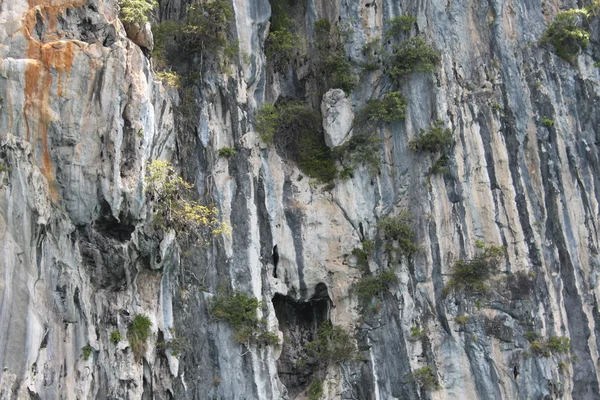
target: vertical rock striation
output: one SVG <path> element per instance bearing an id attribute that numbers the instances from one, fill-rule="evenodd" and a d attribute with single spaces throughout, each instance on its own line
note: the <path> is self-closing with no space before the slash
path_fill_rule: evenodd
<path id="1" fill-rule="evenodd" d="M 323 380 L 323 399 L 479 398 L 484 399 L 594 399 L 600 397 L 599 376 L 600 315 L 598 309 L 600 162 L 598 148 L 600 85 L 598 19 L 591 23 L 591 44 L 571 65 L 537 42 L 558 11 L 588 5 L 573 1 L 471 0 L 312 2 L 291 5 L 300 56 L 286 68 L 273 69 L 264 53 L 272 6 L 266 1 L 234 0 L 231 32 L 243 54 L 226 68 L 212 68 L 203 57 L 197 81 L 176 91 L 156 80 L 151 61 L 126 35 L 115 0 L 0 0 L 0 381 L 0 398 L 139 399 L 304 399 L 316 377 Z M 300 97 L 320 109 L 309 43 L 315 39 L 314 22 L 324 18 L 349 28 L 343 54 L 356 69 L 366 61 L 362 45 L 384 34 L 392 17 L 415 15 L 411 33 L 422 35 L 441 55 L 437 71 L 413 73 L 396 85 L 407 99 L 406 118 L 376 127 L 382 163 L 377 174 L 360 165 L 348 178 L 325 186 L 305 176 L 294 163 L 263 142 L 255 129 L 255 113 L 263 104 Z M 175 231 L 157 234 L 149 220 L 152 211 L 142 184 L 148 162 L 159 158 L 173 161 L 201 201 L 215 204 L 231 230 L 197 245 L 175 240 Z M 323 99 L 324 128 L 333 147 L 353 134 L 350 117 L 394 87 L 386 69 L 362 74 L 356 88 L 344 97 L 333 90 Z M 283 343 L 240 345 L 230 324 L 211 318 L 210 301 L 223 287 L 262 299 L 259 315 Z M 456 261 L 475 259 L 483 243 L 503 246 L 506 250 L 490 282 L 490 294 L 479 299 L 447 289 Z M 343 327 L 356 341 L 358 356 L 340 363 L 300 365 L 325 320 Z M 438 119 L 453 131 L 453 144 L 445 174 L 429 174 L 436 157 L 410 149 L 409 142 Z M 408 210 L 420 250 L 407 257 L 390 257 L 379 222 Z M 396 279 L 366 306 L 352 289 L 365 271 L 375 274 L 391 265 Z M 152 334 L 142 358 L 136 359 L 128 335 L 129 324 L 140 314 L 150 317 Z M 188 1 L 161 1 L 156 20 L 182 20 Z M 368 240 L 375 248 L 362 270 L 356 251 Z M 237 149 L 232 158 L 219 157 L 218 150 L 225 146 Z M 559 350 L 561 338 L 568 338 L 569 351 Z M 426 385 L 420 376 L 432 377 L 439 385 Z"/>

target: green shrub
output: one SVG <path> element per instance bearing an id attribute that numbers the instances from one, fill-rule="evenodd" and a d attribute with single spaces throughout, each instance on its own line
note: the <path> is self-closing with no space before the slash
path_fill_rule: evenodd
<path id="1" fill-rule="evenodd" d="M 385 240 L 388 241 L 386 248 L 389 251 L 395 251 L 399 256 L 410 255 L 420 250 L 420 246 L 415 242 L 416 236 L 410 225 L 412 217 L 408 211 L 402 211 L 397 217 L 387 217 L 381 220 L 378 225 L 379 230 Z M 397 247 L 392 246 L 396 243 Z"/>
<path id="2" fill-rule="evenodd" d="M 426 131 L 422 129 L 420 131 L 420 135 L 412 139 L 409 143 L 409 148 L 414 151 L 441 152 L 448 149 L 452 144 L 452 131 L 448 128 L 444 129 L 444 122 L 438 120 Z"/>
<path id="3" fill-rule="evenodd" d="M 414 72 L 435 72 L 440 61 L 440 56 L 434 49 L 430 47 L 422 37 L 418 36 L 407 40 L 400 45 L 394 46 L 394 51 L 390 58 L 391 68 L 390 74 L 393 79 L 397 80 L 404 76 Z"/>
<path id="4" fill-rule="evenodd" d="M 280 67 L 289 63 L 294 57 L 294 52 L 298 49 L 299 37 L 294 31 L 294 24 L 288 15 L 285 5 L 280 2 L 276 2 L 272 6 L 272 12 L 271 25 L 269 35 L 265 43 L 265 53 L 268 60 L 276 66 Z"/>
<path id="5" fill-rule="evenodd" d="M 552 23 L 548 27 L 545 32 L 540 41 L 543 44 L 549 43 L 553 45 L 558 56 L 571 63 L 574 63 L 577 55 L 581 50 L 586 49 L 590 41 L 589 18 L 594 15 L 592 8 L 585 8 L 583 9 L 572 9 L 567 11 L 559 12 Z"/>
<path id="6" fill-rule="evenodd" d="M 547 346 L 552 352 L 559 353 L 566 353 L 570 352 L 570 339 L 565 337 L 555 336 L 548 337 Z"/>
<path id="7" fill-rule="evenodd" d="M 429 391 L 437 390 L 441 388 L 438 382 L 437 378 L 434 374 L 432 367 L 428 366 L 427 367 L 423 367 L 413 371 L 413 372 L 408 375 L 409 379 L 417 384 L 420 388 L 424 390 Z"/>
<path id="8" fill-rule="evenodd" d="M 410 336 L 414 339 L 421 339 L 426 337 L 427 335 L 427 329 L 423 328 L 422 329 L 415 325 L 410 328 Z"/>
<path id="9" fill-rule="evenodd" d="M 455 317 L 455 321 L 460 325 L 466 325 L 469 320 L 469 317 L 466 315 L 462 315 Z"/>
<path id="10" fill-rule="evenodd" d="M 148 19 L 148 15 L 158 6 L 158 2 L 154 0 L 119 0 L 120 12 L 120 17 L 122 21 L 129 23 L 133 23 L 144 24 Z"/>
<path id="11" fill-rule="evenodd" d="M 319 400 L 322 398 L 324 390 L 323 389 L 323 383 L 320 379 L 316 378 L 317 379 L 314 379 L 309 389 L 308 393 L 309 397 L 309 400 Z"/>
<path id="12" fill-rule="evenodd" d="M 342 327 L 335 325 L 327 321 L 323 323 L 317 332 L 317 337 L 315 341 L 307 343 L 306 348 L 309 355 L 315 359 L 316 363 L 322 366 L 328 365 L 332 363 L 337 363 L 350 360 L 356 357 L 356 350 L 352 338 Z"/>
<path id="13" fill-rule="evenodd" d="M 318 78 L 318 83 L 322 93 L 332 88 L 342 89 L 345 93 L 349 94 L 356 86 L 357 82 L 357 78 L 351 63 L 346 58 L 343 47 L 343 42 L 348 34 L 337 25 L 333 30 L 328 20 L 319 20 L 314 23 L 315 32 L 316 60 L 316 75 Z"/>
<path id="14" fill-rule="evenodd" d="M 374 71 L 380 68 L 381 59 L 383 58 L 384 54 L 380 36 L 376 36 L 364 45 L 362 49 L 362 52 L 366 59 L 366 63 L 363 64 L 363 71 L 368 72 Z"/>
<path id="15" fill-rule="evenodd" d="M 362 248 L 353 248 L 352 253 L 357 259 L 357 265 L 364 270 L 368 270 L 368 261 L 374 250 L 374 242 L 370 241 L 362 241 Z"/>
<path id="16" fill-rule="evenodd" d="M 541 121 L 543 126 L 549 128 L 553 128 L 555 124 L 554 120 L 550 119 L 546 117 L 542 117 Z"/>
<path id="17" fill-rule="evenodd" d="M 334 149 L 332 156 L 340 161 L 350 176 L 352 171 L 360 165 L 366 165 L 370 173 L 375 176 L 378 173 L 381 162 L 379 155 L 379 150 L 381 141 L 378 137 L 364 133 L 360 131 L 355 131 L 355 134 L 344 144 Z"/>
<path id="18" fill-rule="evenodd" d="M 254 343 L 261 345 L 271 345 L 278 344 L 278 337 L 275 333 L 268 331 L 267 322 L 265 319 L 258 318 L 257 311 L 262 307 L 262 303 L 258 299 L 249 296 L 241 292 L 237 292 L 230 295 L 220 294 L 216 295 L 211 306 L 211 315 L 213 319 L 226 321 L 231 325 L 235 332 L 235 340 L 239 343 L 249 344 Z"/>
<path id="19" fill-rule="evenodd" d="M 168 57 L 167 52 L 168 47 L 175 46 L 174 38 L 179 34 L 180 26 L 177 22 L 171 21 L 164 21 L 160 23 L 152 26 L 152 30 L 154 41 L 154 47 L 152 51 L 152 56 L 156 63 L 158 69 L 162 69 L 167 68 L 167 61 Z"/>
<path id="20" fill-rule="evenodd" d="M 86 361 L 88 361 L 94 349 L 91 347 L 89 343 L 87 345 L 82 348 L 82 353 L 81 357 Z"/>
<path id="21" fill-rule="evenodd" d="M 182 37 L 178 39 L 183 45 L 186 50 L 192 52 L 201 52 L 205 51 L 214 52 L 225 48 L 228 43 L 228 37 L 227 32 L 228 26 L 233 20 L 233 9 L 228 0 L 208 0 L 203 2 L 190 5 L 187 9 L 187 13 L 181 31 Z"/>
<path id="22" fill-rule="evenodd" d="M 152 323 L 146 315 L 136 314 L 128 328 L 128 340 L 133 352 L 135 358 L 138 362 L 142 358 L 146 351 L 147 340 L 150 336 Z"/>
<path id="23" fill-rule="evenodd" d="M 229 227 L 218 220 L 218 210 L 214 207 L 203 206 L 189 199 L 192 186 L 176 174 L 175 170 L 169 162 L 162 160 L 155 160 L 148 165 L 145 180 L 146 192 L 153 205 L 153 220 L 156 226 L 162 230 L 173 228 L 176 232 L 200 239 L 206 230 L 214 235 L 229 231 Z"/>
<path id="24" fill-rule="evenodd" d="M 381 100 L 377 99 L 369 100 L 365 106 L 357 115 L 355 121 L 356 125 L 360 126 L 370 122 L 391 122 L 405 119 L 407 103 L 401 92 L 397 91 L 385 94 Z"/>
<path id="25" fill-rule="evenodd" d="M 387 21 L 387 28 L 385 36 L 386 39 L 389 39 L 398 35 L 402 33 L 410 33 L 413 27 L 417 20 L 416 17 L 408 15 L 404 15 L 393 18 Z"/>
<path id="26" fill-rule="evenodd" d="M 322 129 L 322 120 L 319 112 L 314 111 L 306 105 L 299 102 L 288 102 L 272 106 L 266 105 L 258 111 L 256 118 L 256 129 L 265 143 L 274 144 L 275 148 L 286 158 L 296 162 L 305 174 L 322 182 L 332 181 L 337 176 L 337 169 L 330 150 L 325 144 Z"/>
<path id="27" fill-rule="evenodd" d="M 449 161 L 448 156 L 444 155 L 441 155 L 431 167 L 429 171 L 429 175 L 445 174 L 449 173 Z"/>
<path id="28" fill-rule="evenodd" d="M 540 334 L 538 332 L 532 331 L 526 331 L 524 335 L 526 339 L 530 342 L 532 342 L 537 340 L 540 338 Z"/>
<path id="29" fill-rule="evenodd" d="M 165 71 L 161 72 L 156 72 L 156 77 L 168 85 L 174 88 L 179 88 L 181 84 L 181 77 L 177 72 L 169 71 Z"/>
<path id="30" fill-rule="evenodd" d="M 228 147 L 222 147 L 218 152 L 219 156 L 222 157 L 229 158 L 235 155 L 236 151 L 235 149 Z"/>
<path id="31" fill-rule="evenodd" d="M 353 286 L 352 291 L 364 302 L 368 302 L 378 294 L 383 291 L 387 291 L 391 285 L 398 283 L 398 279 L 392 270 L 380 270 L 377 274 L 368 276 L 361 277 Z"/>
<path id="32" fill-rule="evenodd" d="M 479 250 L 478 253 L 472 260 L 457 261 L 454 265 L 451 277 L 447 284 L 447 289 L 462 290 L 470 294 L 483 294 L 487 293 L 489 286 L 489 280 L 497 269 L 501 261 L 505 254 L 505 248 L 491 245 Z"/>
<path id="33" fill-rule="evenodd" d="M 112 332 L 110 336 L 110 341 L 114 344 L 116 345 L 117 344 L 121 341 L 121 336 L 119 332 L 119 331 L 116 330 Z"/>

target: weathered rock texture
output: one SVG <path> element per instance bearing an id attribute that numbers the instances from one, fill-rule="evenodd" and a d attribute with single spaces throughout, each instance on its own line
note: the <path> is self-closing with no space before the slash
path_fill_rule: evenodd
<path id="1" fill-rule="evenodd" d="M 209 68 L 195 85 L 181 89 L 192 108 L 175 110 L 180 101 L 176 90 L 168 90 L 155 80 L 149 59 L 126 35 L 114 0 L 5 0 L 0 2 L 0 389 L 0 398 L 85 399 L 265 399 L 304 398 L 313 375 L 298 371 L 294 361 L 319 324 L 326 319 L 343 326 L 355 336 L 363 357 L 327 368 L 324 399 L 414 399 L 418 398 L 493 399 L 594 399 L 600 397 L 599 376 L 600 315 L 598 309 L 600 161 L 598 148 L 600 84 L 598 23 L 593 26 L 593 44 L 572 66 L 536 43 L 558 10 L 582 6 L 576 1 L 490 0 L 317 1 L 302 3 L 297 31 L 309 42 L 314 20 L 347 21 L 353 25 L 346 53 L 359 66 L 363 43 L 381 34 L 387 19 L 408 13 L 417 17 L 416 29 L 442 54 L 438 72 L 412 74 L 400 87 L 408 100 L 407 119 L 380 128 L 382 166 L 377 177 L 362 168 L 330 190 L 303 177 L 297 167 L 262 145 L 253 129 L 254 111 L 265 102 L 312 92 L 305 65 L 284 73 L 269 69 L 263 51 L 271 9 L 266 0 L 234 0 L 234 35 L 245 55 L 225 72 Z M 199 198 L 215 202 L 232 231 L 202 246 L 177 245 L 169 234 L 159 237 L 150 229 L 142 179 L 149 159 L 170 158 L 195 187 Z M 377 242 L 370 269 L 381 269 L 388 263 L 376 222 L 403 209 L 410 210 L 422 250 L 411 258 L 392 262 L 400 282 L 377 298 L 370 313 L 361 317 L 358 301 L 349 289 L 361 274 L 351 253 L 365 238 Z M 273 331 L 282 331 L 283 346 L 248 347 L 235 343 L 230 325 L 209 319 L 210 299 L 223 285 L 263 299 L 262 313 Z M 454 262 L 474 255 L 476 239 L 508 248 L 491 297 L 479 303 L 443 292 Z M 448 175 L 427 176 L 433 159 L 408 149 L 409 139 L 439 118 L 455 132 Z M 571 355 L 529 356 L 528 331 L 571 338 Z M 136 313 L 151 317 L 153 334 L 142 360 L 136 361 L 127 340 L 127 327 Z M 391 87 L 384 74 L 377 72 L 363 76 L 356 90 L 347 96 L 356 110 Z M 441 385 L 437 391 L 420 390 L 409 373 L 429 365 Z M 158 19 L 181 19 L 187 1 L 161 1 Z M 216 151 L 225 145 L 238 148 L 232 159 L 219 158 Z M 115 346 L 108 337 L 116 330 L 124 338 Z M 87 360 L 82 357 L 82 348 L 88 344 L 94 349 Z M 410 328 L 418 327 L 425 333 L 416 339 Z M 553 128 L 542 125 L 542 117 L 554 120 Z M 176 356 L 169 343 L 178 343 L 181 350 Z M 455 321 L 458 315 L 469 316 L 465 324 Z"/>

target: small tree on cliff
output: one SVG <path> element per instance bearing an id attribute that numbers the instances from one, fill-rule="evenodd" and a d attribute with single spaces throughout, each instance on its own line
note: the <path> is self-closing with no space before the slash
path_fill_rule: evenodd
<path id="1" fill-rule="evenodd" d="M 122 21 L 129 23 L 137 23 L 141 25 L 147 22 L 148 16 L 158 5 L 157 0 L 119 0 L 120 12 L 120 17 Z"/>

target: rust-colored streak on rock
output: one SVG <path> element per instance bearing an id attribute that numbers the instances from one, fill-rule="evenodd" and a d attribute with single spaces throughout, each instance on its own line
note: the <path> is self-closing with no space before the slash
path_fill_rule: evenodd
<path id="1" fill-rule="evenodd" d="M 52 100 L 63 95 L 63 81 L 67 79 L 77 52 L 79 48 L 79 42 L 58 40 L 49 42 L 39 42 L 32 37 L 37 21 L 37 12 L 41 17 L 46 28 L 43 40 L 61 37 L 56 31 L 56 22 L 59 16 L 69 7 L 77 7 L 83 5 L 86 1 L 34 0 L 29 0 L 30 9 L 26 16 L 24 25 L 25 35 L 28 40 L 26 57 L 29 61 L 25 73 L 25 95 L 24 114 L 28 141 L 32 142 L 34 150 L 42 172 L 48 181 L 52 200 L 58 203 L 59 197 L 54 168 L 50 154 L 48 134 L 50 124 L 54 122 L 52 108 Z M 58 79 L 56 86 L 56 93 L 52 94 L 54 74 Z"/>

